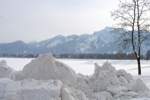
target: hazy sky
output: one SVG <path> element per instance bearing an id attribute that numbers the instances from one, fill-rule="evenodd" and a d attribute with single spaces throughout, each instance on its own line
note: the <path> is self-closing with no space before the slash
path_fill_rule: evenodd
<path id="1" fill-rule="evenodd" d="M 111 26 L 112 24 L 112 20 L 110 16 L 110 11 L 117 7 L 118 0 L 0 0 L 0 42 L 8 42 L 18 40 L 23 40 L 27 42 L 37 40 L 37 41 L 49 38 L 49 37 L 54 36 L 58 34 L 65 34 L 63 35 L 76 34 L 91 33 L 93 32 L 101 29 L 105 27 L 106 26 Z"/>

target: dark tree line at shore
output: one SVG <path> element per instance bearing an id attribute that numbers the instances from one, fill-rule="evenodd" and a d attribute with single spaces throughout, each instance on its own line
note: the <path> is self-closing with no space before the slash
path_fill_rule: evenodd
<path id="1" fill-rule="evenodd" d="M 134 56 L 135 58 L 134 54 L 124 54 L 118 53 L 116 54 L 68 54 L 54 55 L 56 58 L 69 58 L 80 59 L 78 58 L 83 59 L 135 59 Z M 142 59 L 145 59 L 144 55 L 143 57 L 142 55 Z"/>
<path id="2" fill-rule="evenodd" d="M 117 53 L 115 54 L 53 54 L 54 57 L 59 58 L 65 58 L 80 59 L 123 59 L 121 60 L 126 59 L 135 59 L 134 56 L 135 58 L 134 54 Z M 10 57 L 19 58 L 17 57 L 22 58 L 35 58 L 39 56 L 39 54 L 0 54 L 0 57 Z M 145 54 L 147 55 L 141 56 L 141 59 L 146 59 L 146 60 L 150 59 L 150 50 Z"/>

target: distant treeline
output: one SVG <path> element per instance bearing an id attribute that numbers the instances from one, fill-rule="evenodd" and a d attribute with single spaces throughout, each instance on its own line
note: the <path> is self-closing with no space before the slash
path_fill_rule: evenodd
<path id="1" fill-rule="evenodd" d="M 10 58 L 8 57 L 21 58 L 34 58 L 38 57 L 38 54 L 0 54 L 0 57 L 7 57 Z"/>
<path id="2" fill-rule="evenodd" d="M 119 53 L 115 54 L 67 54 L 53 55 L 57 58 L 69 58 L 80 59 L 78 58 L 83 59 L 135 59 L 135 58 L 134 54 L 128 54 Z M 140 58 L 145 59 L 145 57 L 143 56 Z"/>
<path id="3" fill-rule="evenodd" d="M 134 54 L 117 53 L 115 54 L 53 54 L 54 57 L 59 58 L 65 58 L 80 59 L 135 59 L 135 58 Z M 0 54 L 0 57 L 9 57 L 24 58 L 34 58 L 38 57 L 38 54 Z M 148 52 L 147 52 L 146 56 L 142 56 L 141 58 L 144 59 L 150 59 L 150 51 Z"/>

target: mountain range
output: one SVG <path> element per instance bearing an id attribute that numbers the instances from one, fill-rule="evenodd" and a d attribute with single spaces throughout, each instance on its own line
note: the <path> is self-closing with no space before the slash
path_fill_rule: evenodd
<path id="1" fill-rule="evenodd" d="M 120 33 L 115 31 L 114 33 L 113 28 L 109 27 L 107 27 L 103 29 L 92 34 L 74 35 L 67 36 L 59 35 L 49 39 L 42 41 L 38 42 L 26 43 L 22 41 L 17 41 L 9 43 L 0 43 L 0 54 L 37 54 L 46 53 L 50 52 L 54 54 L 88 54 L 86 53 L 95 54 L 112 54 L 120 52 L 130 52 L 130 49 L 124 50 L 126 49 L 122 49 L 122 48 L 118 43 L 118 39 L 120 35 L 119 35 Z M 147 40 L 144 44 L 142 48 L 142 50 L 144 54 L 149 50 L 150 50 L 150 40 Z"/>

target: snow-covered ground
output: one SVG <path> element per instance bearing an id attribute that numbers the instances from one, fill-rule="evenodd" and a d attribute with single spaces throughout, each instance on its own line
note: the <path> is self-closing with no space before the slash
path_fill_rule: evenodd
<path id="1" fill-rule="evenodd" d="M 9 66 L 13 68 L 13 69 L 18 71 L 21 70 L 23 70 L 21 69 L 33 59 L 30 58 L 0 58 L 0 62 L 1 60 L 5 60 Z"/>
<path id="2" fill-rule="evenodd" d="M 110 59 L 106 60 L 101 60 L 85 59 L 60 59 L 58 60 L 72 67 L 77 73 L 81 73 L 85 75 L 89 75 L 93 73 L 94 71 L 94 63 L 99 63 L 97 64 L 101 65 L 105 62 L 107 61 L 111 63 L 116 69 L 124 69 L 133 75 L 137 75 L 137 67 L 136 63 L 137 64 L 135 60 L 108 60 Z M 142 60 L 141 64 L 142 62 L 143 75 L 145 76 L 150 75 L 150 61 L 148 60 Z"/>
<path id="3" fill-rule="evenodd" d="M 111 60 L 107 59 L 109 60 L 104 60 L 82 59 L 57 59 L 60 61 L 64 63 L 73 69 L 78 73 L 84 74 L 85 75 L 89 75 L 93 74 L 94 70 L 94 63 L 99 63 L 97 64 L 101 65 L 105 62 L 107 61 L 111 63 L 116 69 L 124 69 L 128 72 L 135 76 L 137 75 L 137 64 L 135 60 Z M 33 59 L 31 58 L 0 58 L 0 62 L 2 60 L 6 60 L 8 65 L 14 69 L 18 71 L 19 70 L 23 70 L 21 69 Z M 150 60 L 142 60 L 142 72 L 143 76 L 150 76 Z"/>

